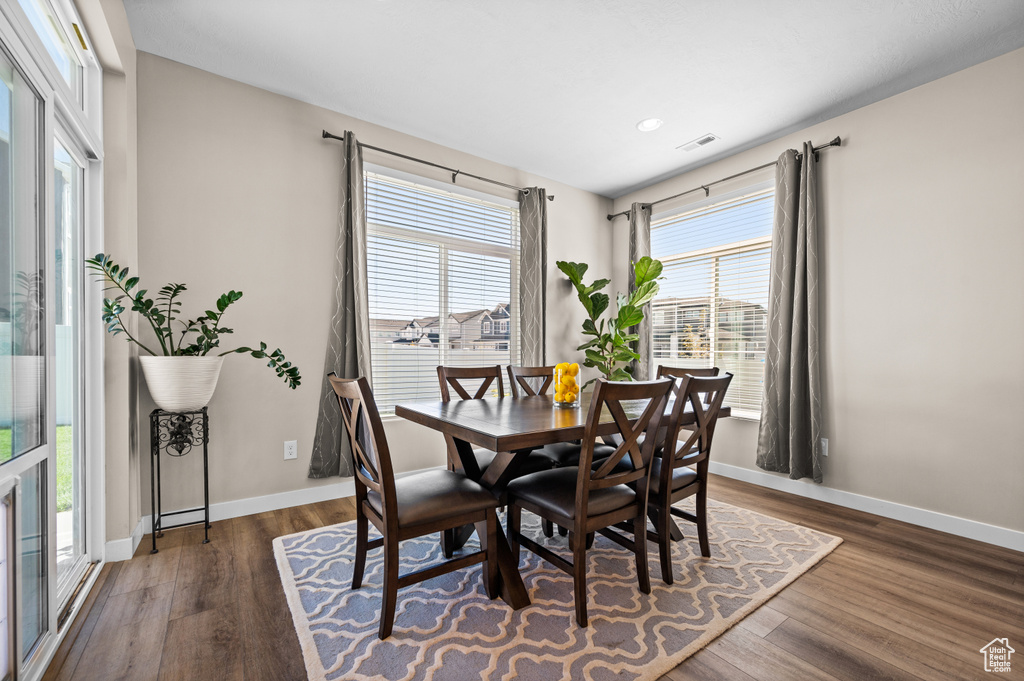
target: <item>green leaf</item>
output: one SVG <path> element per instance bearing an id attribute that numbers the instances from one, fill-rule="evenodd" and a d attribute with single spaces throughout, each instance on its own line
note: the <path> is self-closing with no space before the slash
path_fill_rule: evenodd
<path id="1" fill-rule="evenodd" d="M 578 293 L 578 298 L 583 305 L 587 313 L 590 318 L 595 318 L 595 315 L 593 313 L 593 303 L 591 299 L 580 289 Z"/>
<path id="2" fill-rule="evenodd" d="M 589 266 L 585 263 L 578 263 L 566 261 L 557 261 L 556 265 L 569 279 L 577 287 L 582 286 L 582 278 L 586 272 Z"/>
<path id="3" fill-rule="evenodd" d="M 584 334 L 598 336 L 600 335 L 592 319 L 587 318 L 583 323 L 583 330 Z"/>
<path id="4" fill-rule="evenodd" d="M 656 279 L 660 276 L 663 270 L 663 266 L 661 262 L 653 259 L 648 256 L 644 256 L 634 264 L 635 283 L 636 289 L 645 283 Z"/>
<path id="5" fill-rule="evenodd" d="M 640 323 L 644 316 L 642 311 L 631 305 L 627 304 L 619 309 L 616 324 L 619 329 L 627 329 Z"/>
<path id="6" fill-rule="evenodd" d="M 600 290 L 606 286 L 610 283 L 610 279 L 599 279 L 594 282 L 589 286 L 585 287 L 585 292 L 589 294 Z"/>
<path id="7" fill-rule="evenodd" d="M 618 368 L 613 371 L 609 377 L 609 380 L 616 381 L 632 381 L 633 379 L 632 375 L 624 369 Z"/>
<path id="8" fill-rule="evenodd" d="M 600 365 L 606 363 L 606 357 L 596 351 L 588 349 L 585 354 L 587 359 L 596 364 L 594 365 Z"/>
<path id="9" fill-rule="evenodd" d="M 593 339 L 577 347 L 577 351 L 581 351 L 599 345 L 599 339 Z"/>
<path id="10" fill-rule="evenodd" d="M 618 348 L 612 358 L 617 362 L 628 362 L 634 360 L 639 360 L 640 355 L 626 347 Z"/>
<path id="11" fill-rule="evenodd" d="M 592 318 L 599 318 L 609 306 L 609 296 L 603 293 L 593 293 L 590 297 L 591 307 L 590 309 Z"/>
<path id="12" fill-rule="evenodd" d="M 630 304 L 636 307 L 641 307 L 653 299 L 660 289 L 660 286 L 657 281 L 648 281 L 638 287 L 631 296 Z"/>

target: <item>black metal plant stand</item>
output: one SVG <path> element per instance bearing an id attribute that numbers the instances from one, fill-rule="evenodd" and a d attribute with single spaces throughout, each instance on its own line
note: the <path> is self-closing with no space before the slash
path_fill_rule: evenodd
<path id="1" fill-rule="evenodd" d="M 207 406 L 200 410 L 185 412 L 172 412 L 156 409 L 150 414 L 151 436 L 151 487 L 152 513 L 152 554 L 157 554 L 156 539 L 163 536 L 163 530 L 204 523 L 204 544 L 209 542 L 210 515 L 209 506 L 208 446 L 209 438 L 209 428 Z M 160 453 L 163 449 L 168 456 L 183 457 L 200 445 L 203 450 L 204 506 L 165 513 L 161 511 L 160 478 Z M 204 520 L 168 525 L 163 524 L 163 517 L 195 512 L 204 511 Z"/>

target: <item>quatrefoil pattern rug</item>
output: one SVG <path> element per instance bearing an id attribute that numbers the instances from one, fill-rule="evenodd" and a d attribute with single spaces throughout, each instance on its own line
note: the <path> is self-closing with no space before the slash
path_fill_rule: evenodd
<path id="1" fill-rule="evenodd" d="M 657 679 L 761 605 L 837 547 L 842 539 L 724 503 L 708 502 L 711 558 L 701 558 L 693 525 L 682 524 L 687 537 L 674 544 L 674 585 L 661 582 L 657 546 L 649 544 L 652 594 L 639 592 L 632 554 L 599 535 L 588 555 L 589 628 L 579 628 L 574 620 L 572 578 L 523 549 L 520 568 L 533 605 L 516 611 L 484 594 L 479 565 L 399 590 L 394 635 L 382 642 L 377 637 L 383 562 L 381 549 L 369 552 L 362 589 L 350 590 L 355 544 L 354 521 L 274 539 L 275 554 L 310 680 L 464 681 L 468 679 L 535 681 L 578 679 L 629 681 Z M 402 574 L 442 561 L 437 534 L 401 544 Z M 523 530 L 568 558 L 565 537 L 543 538 L 537 517 L 523 512 Z M 466 549 L 476 549 L 475 536 Z"/>

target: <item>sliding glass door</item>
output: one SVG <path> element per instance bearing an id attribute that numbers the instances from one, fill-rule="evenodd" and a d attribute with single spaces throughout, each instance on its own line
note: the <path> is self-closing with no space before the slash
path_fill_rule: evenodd
<path id="1" fill-rule="evenodd" d="M 86 341 L 101 334 L 93 315 L 84 315 L 86 286 L 84 263 L 87 227 L 100 225 L 99 157 L 97 64 L 82 39 L 75 43 L 67 40 L 70 19 L 77 22 L 71 4 L 39 0 L 21 0 L 16 3 L 0 2 L 0 681 L 38 679 L 55 650 L 61 624 L 70 613 L 91 564 L 102 555 L 102 530 L 95 530 L 96 514 L 86 514 L 89 490 L 97 483 L 89 457 L 98 457 L 102 471 L 102 443 L 90 423 L 99 423 L 100 400 L 84 398 L 102 371 L 99 343 Z"/>
<path id="2" fill-rule="evenodd" d="M 77 585 L 88 563 L 85 551 L 85 476 L 83 412 L 83 344 L 82 321 L 83 291 L 82 243 L 84 164 L 67 135 L 60 130 L 53 144 L 54 217 L 54 265 L 52 306 L 55 319 L 55 365 L 56 429 L 54 441 L 55 458 L 56 570 L 59 606 L 63 607 Z"/>

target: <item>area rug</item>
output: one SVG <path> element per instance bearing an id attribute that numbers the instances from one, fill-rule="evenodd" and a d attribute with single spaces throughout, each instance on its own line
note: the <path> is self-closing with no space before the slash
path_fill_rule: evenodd
<path id="1" fill-rule="evenodd" d="M 393 635 L 382 642 L 377 637 L 383 561 L 380 549 L 369 552 L 362 589 L 350 590 L 355 544 L 354 521 L 274 539 L 275 554 L 310 680 L 467 681 L 590 679 L 597 681 L 655 680 L 712 641 L 821 560 L 842 542 L 840 538 L 730 505 L 708 501 L 711 558 L 701 557 L 693 526 L 684 524 L 685 539 L 674 544 L 674 585 L 662 583 L 656 545 L 650 543 L 651 595 L 639 592 L 632 554 L 599 535 L 588 555 L 589 627 L 581 628 L 575 623 L 572 579 L 524 548 L 520 568 L 533 604 L 515 612 L 500 600 L 490 601 L 484 594 L 479 565 L 399 590 Z M 401 573 L 443 561 L 437 534 L 401 543 Z M 569 558 L 565 537 L 543 538 L 538 517 L 523 512 L 523 531 Z M 465 550 L 476 550 L 475 535 Z"/>

